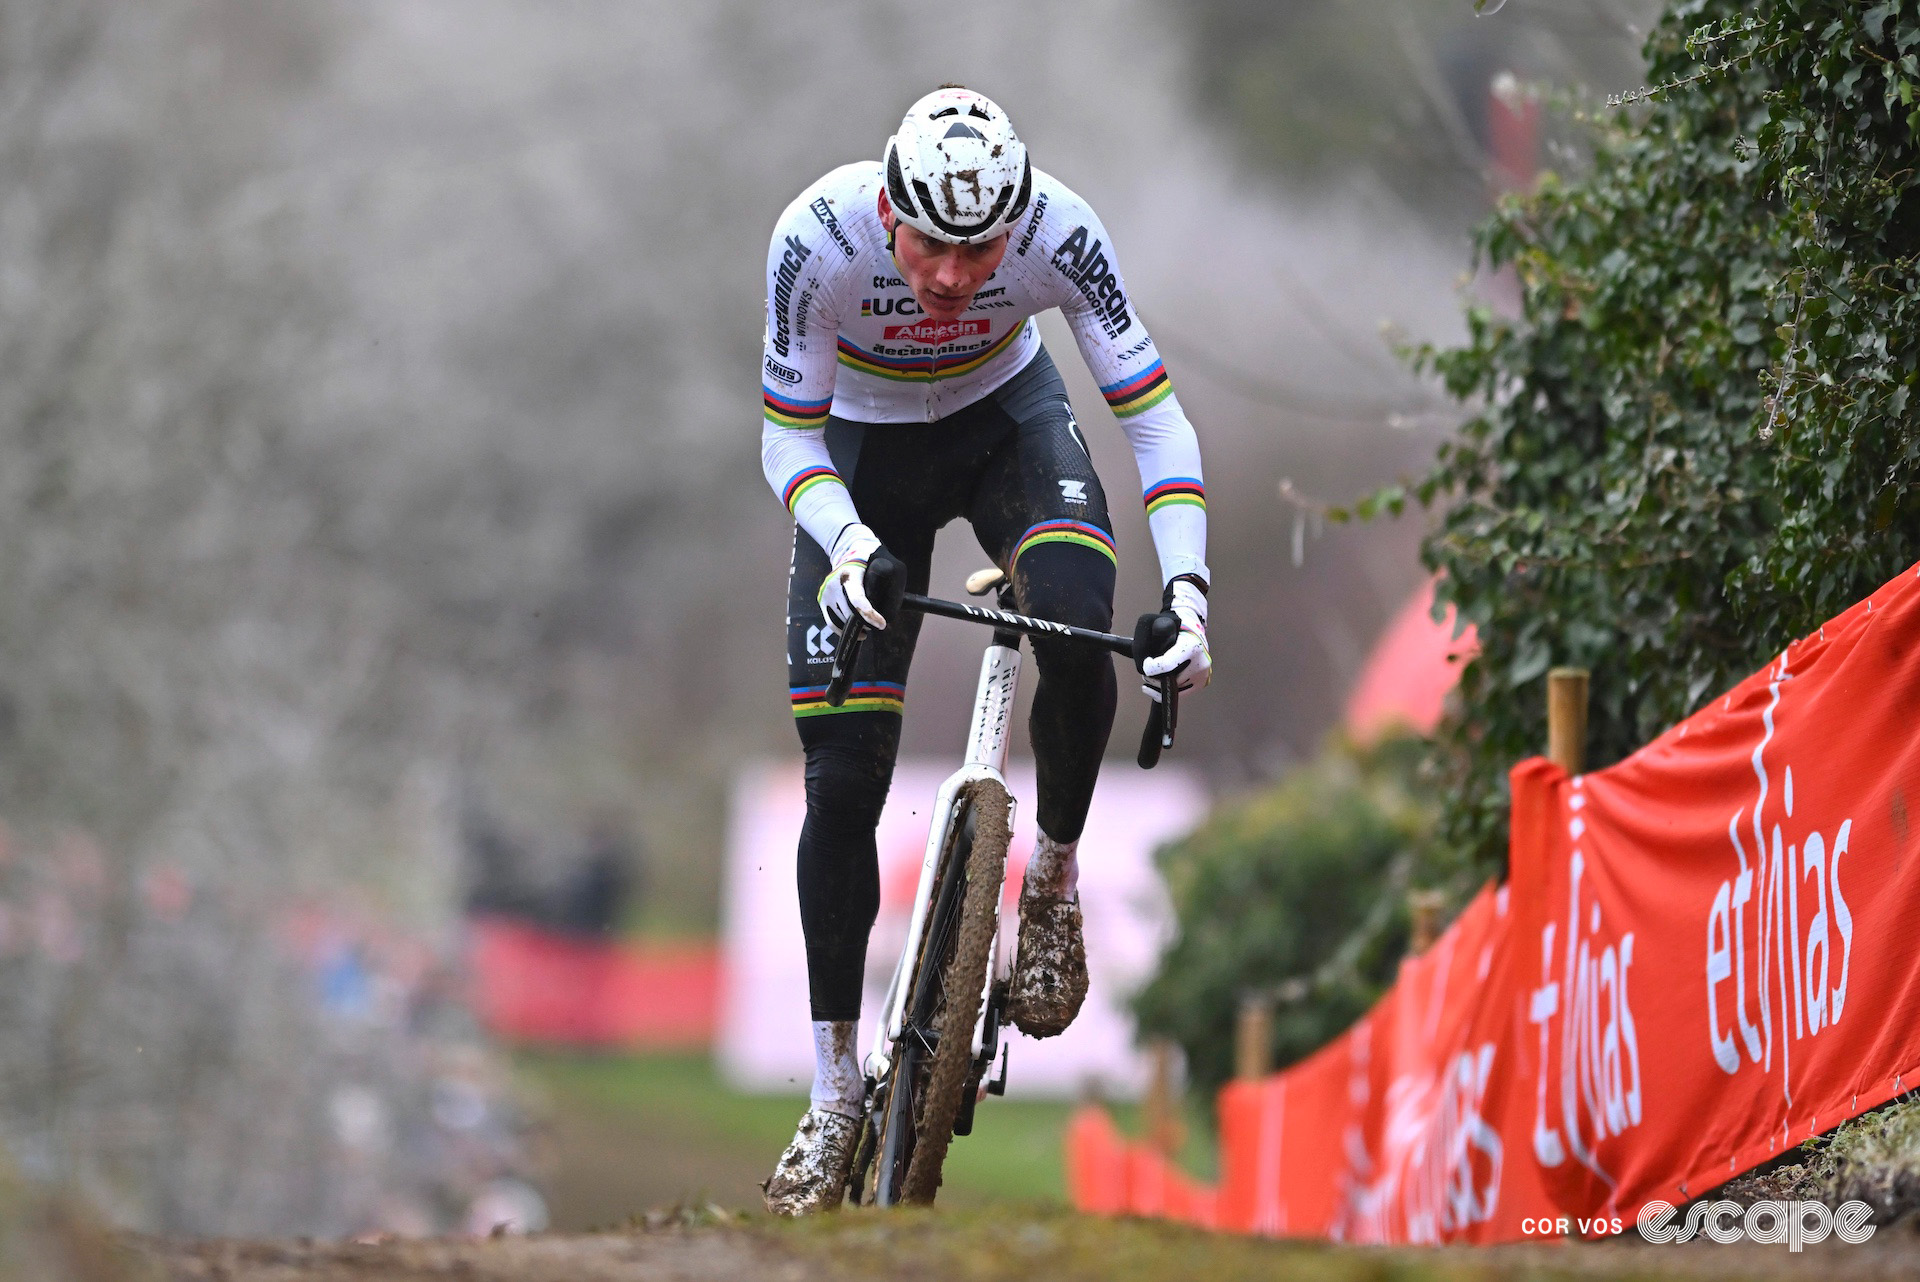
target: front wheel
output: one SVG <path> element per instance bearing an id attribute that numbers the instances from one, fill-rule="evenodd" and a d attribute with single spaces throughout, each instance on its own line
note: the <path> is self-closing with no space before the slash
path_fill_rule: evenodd
<path id="1" fill-rule="evenodd" d="M 927 1084 L 916 1126 L 914 1148 L 901 1197 L 906 1203 L 931 1204 L 941 1183 L 943 1164 L 974 1065 L 972 1041 L 985 991 L 1010 834 L 1011 801 L 1002 784 L 984 779 L 972 789 L 973 819 L 971 849 L 964 865 L 966 883 L 958 934 L 951 958 L 940 975 L 940 995 L 935 1020 L 937 1037 L 930 1060 Z"/>
<path id="2" fill-rule="evenodd" d="M 953 843 L 933 895 L 906 1005 L 903 1031 L 895 1042 L 888 1076 L 876 1089 L 862 1161 L 856 1165 L 856 1186 L 863 1185 L 871 1162 L 873 1203 L 883 1206 L 905 1203 L 931 1204 L 941 1183 L 941 1170 L 972 1068 L 972 1036 L 979 1017 L 997 920 L 996 911 L 1010 839 L 1011 800 L 1002 784 L 985 779 L 970 786 L 964 796 Z"/>

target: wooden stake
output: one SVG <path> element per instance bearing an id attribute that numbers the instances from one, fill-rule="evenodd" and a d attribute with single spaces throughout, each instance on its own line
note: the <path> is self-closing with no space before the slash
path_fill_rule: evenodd
<path id="1" fill-rule="evenodd" d="M 1185 1141 L 1184 1128 L 1180 1116 L 1180 1101 L 1175 1071 L 1175 1048 L 1172 1042 L 1165 1039 L 1155 1039 L 1149 1046 L 1151 1072 L 1147 1094 L 1143 1104 L 1144 1120 L 1148 1143 L 1164 1154 L 1172 1155 L 1181 1148 Z"/>
<path id="2" fill-rule="evenodd" d="M 1410 923 L 1409 953 L 1413 955 L 1423 954 L 1437 940 L 1439 919 L 1445 904 L 1445 895 L 1438 890 L 1426 889 L 1408 891 L 1408 904 Z"/>
<path id="3" fill-rule="evenodd" d="M 1548 757 L 1571 775 L 1579 775 L 1584 768 L 1589 690 L 1589 673 L 1586 669 L 1556 668 L 1548 673 Z"/>
<path id="4" fill-rule="evenodd" d="M 1269 996 L 1259 993 L 1249 993 L 1242 997 L 1236 1022 L 1235 1045 L 1235 1075 L 1238 1080 L 1251 1081 L 1266 1077 L 1272 1070 L 1271 1036 L 1273 1003 Z"/>

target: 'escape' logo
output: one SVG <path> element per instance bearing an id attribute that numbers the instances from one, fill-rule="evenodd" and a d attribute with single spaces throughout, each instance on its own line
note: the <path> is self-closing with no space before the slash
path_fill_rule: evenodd
<path id="1" fill-rule="evenodd" d="M 1703 1230 L 1712 1241 L 1729 1245 L 1744 1239 L 1763 1244 L 1789 1243 L 1789 1251 L 1800 1252 L 1805 1244 L 1816 1244 L 1833 1235 L 1850 1244 L 1862 1244 L 1873 1236 L 1877 1227 L 1869 1223 L 1873 1209 L 1864 1201 L 1848 1200 L 1835 1211 L 1821 1202 L 1762 1200 L 1745 1207 L 1734 1201 L 1695 1202 L 1689 1209 L 1683 1225 L 1672 1223 L 1677 1209 L 1666 1201 L 1656 1200 L 1643 1205 L 1636 1222 L 1639 1233 L 1651 1244 L 1686 1243 Z"/>

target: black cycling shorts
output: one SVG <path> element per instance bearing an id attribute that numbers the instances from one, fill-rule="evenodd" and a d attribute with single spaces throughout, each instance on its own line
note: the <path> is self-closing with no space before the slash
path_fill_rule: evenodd
<path id="1" fill-rule="evenodd" d="M 829 453 L 862 519 L 907 570 L 907 591 L 927 593 L 935 532 L 956 517 L 967 517 L 984 552 L 1011 577 L 1021 609 L 1044 614 L 1059 585 L 1036 581 L 1038 564 L 1054 575 L 1088 566 L 1102 584 L 1073 584 L 1083 593 L 1090 585 L 1110 609 L 1117 560 L 1106 500 L 1056 367 L 1043 348 L 1018 375 L 995 391 L 943 419 L 924 424 L 866 424 L 830 417 L 825 431 Z M 818 591 L 830 567 L 828 553 L 797 526 L 788 586 L 787 648 L 791 705 L 797 719 L 866 711 L 899 713 L 921 617 L 912 613 L 881 632 L 870 633 L 862 647 L 849 697 L 838 710 L 825 702 L 833 645 L 818 603 Z M 1095 556 L 1033 556 L 1034 550 L 1054 544 L 1077 545 Z"/>

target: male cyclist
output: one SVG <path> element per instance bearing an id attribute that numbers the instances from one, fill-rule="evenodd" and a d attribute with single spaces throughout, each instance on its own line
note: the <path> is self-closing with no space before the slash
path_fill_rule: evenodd
<path id="1" fill-rule="evenodd" d="M 794 1215 L 838 1205 L 853 1155 L 865 1084 L 855 1048 L 867 944 L 880 899 L 875 830 L 890 783 L 918 615 L 885 621 L 866 598 L 863 570 L 882 546 L 906 565 L 909 591 L 926 592 L 935 531 L 955 517 L 967 517 L 983 550 L 1010 576 L 1021 611 L 1091 629 L 1110 628 L 1117 562 L 1105 495 L 1033 315 L 1058 306 L 1134 451 L 1167 602 L 1183 622 L 1178 644 L 1145 668 L 1149 676 L 1178 671 L 1183 690 L 1208 683 L 1204 492 L 1198 442 L 1122 283 L 1107 231 L 1082 199 L 1031 165 L 1003 110 L 981 95 L 949 85 L 913 104 L 882 161 L 840 166 L 800 194 L 779 218 L 768 255 L 764 386 L 764 475 L 797 521 L 787 605 L 790 694 L 805 755 L 806 819 L 798 842 L 798 879 L 816 1052 L 811 1104 L 765 1191 L 770 1211 Z M 1088 989 L 1075 854 L 1115 712 L 1116 678 L 1108 655 L 1038 636 L 1032 644 L 1039 675 L 1029 724 L 1038 780 L 1038 842 L 1024 876 L 1009 1017 L 1033 1037 L 1057 1035 L 1076 1015 Z M 859 655 L 851 694 L 839 709 L 824 702 L 834 643 L 855 613 L 877 630 Z"/>

